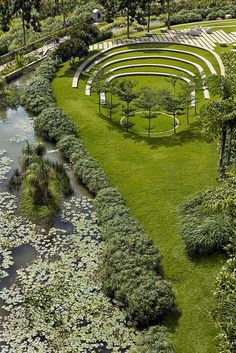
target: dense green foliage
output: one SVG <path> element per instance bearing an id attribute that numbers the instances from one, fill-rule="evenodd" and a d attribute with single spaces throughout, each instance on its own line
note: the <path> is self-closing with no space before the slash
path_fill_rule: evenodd
<path id="1" fill-rule="evenodd" d="M 54 107 L 42 110 L 41 114 L 34 118 L 34 127 L 36 134 L 50 141 L 56 142 L 60 140 L 61 137 L 68 134 L 72 134 L 76 135 L 76 131 L 73 123 L 69 120 L 67 116 L 61 109 Z"/>
<path id="2" fill-rule="evenodd" d="M 109 188 L 110 184 L 104 172 L 99 166 L 91 157 L 80 141 L 76 139 L 75 127 L 65 114 L 59 109 L 54 107 L 43 110 L 40 115 L 35 118 L 35 129 L 36 133 L 49 140 L 58 142 L 58 147 L 72 163 L 74 173 L 95 195 L 99 195 L 95 203 L 97 209 L 99 220 L 104 229 L 106 244 L 102 259 L 101 276 L 104 289 L 106 293 L 125 304 L 129 318 L 137 325 L 142 327 L 146 327 L 158 321 L 173 308 L 175 298 L 169 283 L 163 279 L 160 263 L 160 258 L 151 242 L 143 232 L 141 227 L 128 211 L 121 196 L 117 196 L 117 192 Z M 44 80 L 44 72 L 48 72 L 41 69 L 40 79 Z M 119 236 L 119 231 L 123 232 L 123 236 Z M 127 229 L 129 228 L 129 237 L 127 237 Z M 130 248 L 134 249 L 130 253 Z M 108 231 L 109 237 L 106 236 Z"/>
<path id="3" fill-rule="evenodd" d="M 236 200 L 236 186 L 235 179 L 230 178 L 220 185 L 219 186 L 197 194 L 192 198 L 184 203 L 180 208 L 180 214 L 181 218 L 180 229 L 187 251 L 190 256 L 209 254 L 217 250 L 221 250 L 229 243 L 231 238 L 235 236 L 235 226 L 234 221 L 236 214 L 235 208 Z"/>
<path id="4" fill-rule="evenodd" d="M 55 105 L 53 96 L 49 80 L 40 77 L 36 77 L 32 79 L 31 79 L 27 85 L 25 86 L 21 95 L 21 101 L 24 106 L 30 111 L 34 113 L 40 113 L 43 109 L 51 107 Z"/>
<path id="5" fill-rule="evenodd" d="M 217 277 L 216 288 L 214 295 L 216 304 L 215 311 L 215 319 L 217 323 L 224 332 L 218 337 L 220 342 L 219 343 L 220 353 L 234 353 L 236 348 L 236 295 L 235 297 L 236 289 L 236 280 L 235 273 L 236 265 L 235 246 L 235 242 L 233 245 L 233 252 L 228 260 Z"/>
<path id="6" fill-rule="evenodd" d="M 174 353 L 171 342 L 168 336 L 166 328 L 162 326 L 155 326 L 146 331 L 145 330 L 142 336 L 138 338 L 136 345 L 131 351 L 130 353 Z"/>
<path id="7" fill-rule="evenodd" d="M 160 257 L 155 249 L 151 240 L 149 240 L 138 223 L 130 214 L 127 208 L 125 207 L 123 198 L 116 189 L 107 188 L 101 191 L 97 196 L 95 200 L 95 205 L 105 236 L 105 246 L 102 258 L 101 273 L 103 288 L 108 295 L 125 304 L 130 319 L 135 322 L 138 326 L 145 327 L 157 322 L 164 315 L 174 307 L 174 296 L 170 284 L 162 279 L 162 271 L 160 263 Z"/>
<path id="8" fill-rule="evenodd" d="M 21 198 L 20 199 L 22 212 L 30 219 L 37 223 L 41 222 L 48 223 L 51 221 L 52 217 L 58 213 L 60 209 L 62 199 L 62 195 L 70 193 L 70 187 L 68 178 L 63 167 L 56 164 L 51 163 L 43 158 L 45 151 L 44 146 L 40 144 L 36 145 L 28 145 L 23 149 L 21 157 L 21 174 L 17 172 L 14 181 L 11 186 L 21 184 L 20 190 L 21 194 Z M 20 183 L 16 183 L 18 177 Z"/>
<path id="9" fill-rule="evenodd" d="M 21 91 L 21 103 L 25 106 L 27 110 L 37 114 L 42 112 L 42 110 L 51 107 L 55 106 L 53 94 L 51 87 L 50 82 L 55 74 L 56 70 L 58 66 L 58 61 L 54 59 L 54 60 L 49 56 L 37 69 L 36 76 L 32 79 L 25 85 Z"/>

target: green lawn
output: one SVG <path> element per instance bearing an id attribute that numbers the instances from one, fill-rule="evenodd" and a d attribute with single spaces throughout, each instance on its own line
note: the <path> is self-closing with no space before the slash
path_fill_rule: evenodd
<path id="1" fill-rule="evenodd" d="M 202 138 L 195 120 L 191 118 L 191 126 L 187 127 L 184 116 L 181 121 L 181 126 L 176 136 L 148 139 L 132 134 L 128 134 L 121 128 L 97 116 L 97 98 L 95 94 L 90 97 L 84 96 L 85 81 L 81 79 L 78 90 L 71 87 L 73 73 L 69 69 L 67 64 L 59 70 L 57 77 L 53 82 L 53 86 L 58 105 L 69 113 L 78 128 L 82 139 L 94 158 L 98 160 L 110 178 L 113 185 L 119 187 L 125 196 L 132 213 L 138 218 L 147 233 L 151 237 L 163 256 L 163 264 L 166 278 L 172 282 L 177 298 L 177 302 L 180 313 L 179 317 L 175 316 L 167 319 L 166 324 L 173 329 L 173 341 L 177 353 L 217 353 L 217 348 L 214 339 L 218 333 L 211 318 L 211 311 L 213 304 L 214 279 L 223 263 L 222 257 L 214 256 L 193 261 L 186 256 L 181 238 L 177 228 L 176 209 L 180 202 L 193 193 L 216 183 L 217 173 L 217 144 L 207 144 Z M 140 78 L 136 78 L 142 86 L 144 80 L 146 85 L 158 85 L 158 80 L 154 81 L 152 77 L 143 77 L 140 83 Z"/>

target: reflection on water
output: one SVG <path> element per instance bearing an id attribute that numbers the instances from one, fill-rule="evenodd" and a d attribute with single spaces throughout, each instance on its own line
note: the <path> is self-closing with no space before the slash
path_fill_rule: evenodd
<path id="1" fill-rule="evenodd" d="M 33 143 L 37 141 L 43 142 L 46 147 L 46 158 L 51 161 L 64 164 L 66 162 L 62 154 L 57 150 L 55 145 L 51 143 L 43 141 L 35 136 L 33 126 L 33 116 L 28 113 L 23 107 L 20 106 L 16 109 L 8 109 L 4 111 L 0 111 L 0 151 L 5 156 L 11 160 L 10 166 L 12 171 L 6 173 L 6 179 L 0 182 L 0 192 L 8 191 L 7 185 L 8 181 L 7 180 L 12 173 L 19 165 L 19 159 L 22 148 L 26 145 L 26 141 Z M 29 245 L 24 245 L 12 250 L 14 261 L 14 265 L 12 265 L 8 271 L 9 276 L 0 281 L 0 289 L 7 287 L 13 284 L 16 276 L 16 271 L 21 267 L 25 267 L 37 257 L 37 253 L 33 247 Z M 67 173 L 70 179 L 71 187 L 74 192 L 74 196 L 79 197 L 86 196 L 91 198 L 91 195 L 87 189 L 82 185 L 78 181 L 69 168 L 67 168 Z M 19 87 L 21 85 L 26 83 L 34 74 L 34 70 L 26 73 L 11 84 Z M 68 231 L 71 225 L 61 221 L 60 216 L 54 218 L 54 226 L 59 227 Z M 3 303 L 0 301 L 0 316 L 3 316 L 7 313 L 1 308 Z"/>

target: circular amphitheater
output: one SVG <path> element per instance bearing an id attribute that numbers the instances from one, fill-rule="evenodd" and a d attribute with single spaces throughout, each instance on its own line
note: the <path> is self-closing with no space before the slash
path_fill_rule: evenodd
<path id="1" fill-rule="evenodd" d="M 202 88 L 195 91 L 193 88 L 191 106 L 194 107 L 197 101 L 203 102 L 210 98 L 210 92 L 204 82 L 207 76 L 216 74 L 225 75 L 224 68 L 220 56 L 215 52 L 213 48 L 196 42 L 196 38 L 187 43 L 181 42 L 178 38 L 178 42 L 166 38 L 165 42 L 162 34 L 162 41 L 154 40 L 150 38 L 140 38 L 135 42 L 126 40 L 120 43 L 114 43 L 105 49 L 99 51 L 94 54 L 79 67 L 73 79 L 72 87 L 77 88 L 89 99 L 94 95 L 93 85 L 96 77 L 100 74 L 104 75 L 104 81 L 105 85 L 112 81 L 115 81 L 126 78 L 137 82 L 137 87 L 147 86 L 156 89 L 165 88 L 172 89 L 167 79 L 173 77 L 178 77 L 177 92 L 181 89 L 181 84 L 185 83 L 193 87 L 194 77 L 197 75 L 202 78 Z M 108 98 L 104 92 L 100 92 L 100 104 L 105 105 Z M 96 49 L 92 46 L 91 50 Z"/>

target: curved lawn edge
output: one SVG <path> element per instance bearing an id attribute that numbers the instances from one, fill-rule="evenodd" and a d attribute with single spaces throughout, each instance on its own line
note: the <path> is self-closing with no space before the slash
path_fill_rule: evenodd
<path id="1" fill-rule="evenodd" d="M 214 279 L 223 263 L 222 257 L 212 257 L 208 259 L 200 259 L 195 262 L 190 261 L 185 255 L 182 242 L 176 228 L 176 207 L 187 196 L 200 189 L 216 183 L 217 156 L 215 144 L 209 145 L 195 137 L 195 132 L 191 129 L 184 133 L 181 129 L 178 139 L 172 146 L 165 137 L 156 149 L 153 144 L 149 146 L 140 140 L 123 134 L 125 138 L 121 138 L 121 132 L 105 121 L 98 119 L 96 112 L 97 108 L 96 98 L 89 100 L 84 94 L 85 83 L 77 90 L 71 89 L 71 79 L 72 73 L 68 76 L 68 68 L 66 64 L 58 73 L 57 77 L 53 82 L 54 93 L 59 106 L 69 113 L 79 130 L 82 139 L 94 158 L 97 159 L 111 180 L 113 186 L 118 186 L 124 195 L 133 214 L 142 224 L 146 232 L 151 235 L 154 241 L 164 255 L 163 262 L 166 278 L 171 280 L 177 295 L 177 301 L 182 314 L 178 322 L 177 318 L 168 319 L 166 324 L 174 329 L 173 338 L 177 353 L 216 353 L 216 343 L 214 339 L 218 333 L 209 317 L 209 312 L 213 304 L 212 293 L 214 289 Z M 199 164 L 198 156 L 204 157 Z M 153 161 L 150 175 L 150 161 Z M 162 151 L 159 159 L 157 151 Z M 156 175 L 157 169 L 159 174 L 158 179 Z M 181 168 L 175 168 L 181 164 Z M 189 137 L 190 141 L 185 140 Z"/>

